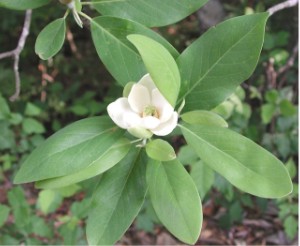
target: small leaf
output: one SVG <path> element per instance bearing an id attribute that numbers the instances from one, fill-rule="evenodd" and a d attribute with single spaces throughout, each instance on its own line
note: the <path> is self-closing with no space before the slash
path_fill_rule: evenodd
<path id="1" fill-rule="evenodd" d="M 145 148 L 146 148 L 146 152 L 149 157 L 155 160 L 162 161 L 170 161 L 176 158 L 176 154 L 172 146 L 167 142 L 163 140 L 159 139 L 155 139 L 155 140 L 148 142 Z"/>
<path id="2" fill-rule="evenodd" d="M 91 30 L 93 42 L 96 48 L 98 55 L 114 78 L 124 87 L 129 81 L 139 81 L 147 72 L 140 55 L 132 44 L 127 40 L 127 36 L 131 34 L 141 34 L 149 37 L 155 40 L 161 44 L 176 58 L 179 54 L 177 50 L 167 41 L 158 34 L 150 29 L 138 23 L 128 20 L 106 16 L 103 16 L 92 19 L 91 24 Z"/>
<path id="3" fill-rule="evenodd" d="M 33 9 L 38 8 L 45 5 L 50 3 L 51 0 L 0 0 L 0 7 L 8 8 L 9 9 L 20 10 Z"/>
<path id="4" fill-rule="evenodd" d="M 201 110 L 195 110 L 197 111 L 192 111 L 185 113 L 182 115 L 181 116 L 182 120 L 190 124 L 214 126 L 224 127 L 228 127 L 228 125 L 226 121 L 220 116 L 215 113 L 209 111 Z"/>
<path id="5" fill-rule="evenodd" d="M 43 180 L 36 182 L 36 188 L 47 189 L 51 189 L 66 186 L 75 183 L 77 183 L 90 178 L 98 175 L 102 173 L 111 168 L 120 161 L 121 161 L 128 152 L 130 148 L 130 144 L 129 140 L 125 139 L 119 139 L 114 145 L 109 148 L 101 155 L 90 165 L 88 167 L 77 172 L 69 175 Z"/>
<path id="6" fill-rule="evenodd" d="M 63 176 L 75 173 L 87 167 L 92 164 L 110 148 L 115 142 L 121 138 L 124 133 L 124 131 L 114 126 L 113 122 L 107 117 L 92 117 L 75 122 L 60 130 L 49 138 L 30 154 L 22 165 L 14 180 L 15 183 L 23 183 Z"/>
<path id="7" fill-rule="evenodd" d="M 0 229 L 3 226 L 7 219 L 10 211 L 10 208 L 8 206 L 0 204 Z"/>
<path id="8" fill-rule="evenodd" d="M 271 123 L 269 122 L 271 121 L 273 117 L 276 112 L 276 106 L 273 104 L 264 104 L 261 108 L 261 112 L 262 122 L 265 124 Z"/>
<path id="9" fill-rule="evenodd" d="M 164 26 L 178 21 L 184 18 L 194 12 L 206 3 L 209 0 L 150 0 L 123 0 L 119 1 L 111 0 L 104 1 L 100 0 L 93 0 L 93 5 L 97 11 L 104 15 L 114 16 L 126 19 L 134 20 L 147 26 Z"/>
<path id="10" fill-rule="evenodd" d="M 150 198 L 154 209 L 159 219 L 166 228 L 176 237 L 182 241 L 189 244 L 194 244 L 197 240 L 200 233 L 202 222 L 202 210 L 200 198 L 196 187 L 190 176 L 179 161 L 175 160 L 168 162 L 161 162 L 153 160 L 147 163 L 147 182 L 149 186 Z"/>
<path id="11" fill-rule="evenodd" d="M 280 107 L 281 114 L 284 116 L 292 116 L 296 114 L 297 112 L 297 108 L 288 100 L 285 99 L 281 101 L 279 105 Z"/>
<path id="12" fill-rule="evenodd" d="M 34 104 L 29 102 L 26 105 L 25 111 L 25 115 L 30 116 L 36 116 L 40 115 L 41 111 L 41 109 Z"/>
<path id="13" fill-rule="evenodd" d="M 43 60 L 46 60 L 52 57 L 57 54 L 62 47 L 65 39 L 66 29 L 66 25 L 65 18 L 60 18 L 48 24 L 40 33 L 37 38 L 35 45 L 35 51 L 38 56 Z"/>
<path id="14" fill-rule="evenodd" d="M 61 195 L 57 191 L 53 190 L 44 190 L 40 192 L 39 193 L 37 204 L 38 208 L 45 214 L 48 214 L 54 212 L 61 204 L 63 199 Z"/>
<path id="15" fill-rule="evenodd" d="M 247 15 L 230 19 L 213 27 L 187 48 L 177 59 L 177 63 L 180 70 L 182 81 L 181 91 L 178 102 L 180 103 L 185 98 L 186 105 L 183 110 L 187 112 L 198 109 L 204 109 L 209 110 L 215 107 L 231 95 L 239 84 L 246 80 L 253 72 L 258 61 L 263 42 L 266 22 L 268 15 L 267 13 L 258 13 L 260 14 Z"/>
<path id="16" fill-rule="evenodd" d="M 297 234 L 298 230 L 298 221 L 293 215 L 289 215 L 284 221 L 284 230 L 286 234 L 290 240 L 294 239 Z"/>
<path id="17" fill-rule="evenodd" d="M 288 171 L 291 178 L 292 179 L 294 179 L 297 174 L 297 168 L 295 163 L 291 157 L 286 164 L 286 167 Z"/>
<path id="18" fill-rule="evenodd" d="M 176 63 L 174 59 L 167 49 L 165 48 L 159 43 L 152 39 L 145 36 L 136 34 L 132 34 L 127 37 L 129 41 L 133 43 L 140 53 L 148 72 L 149 72 L 155 84 L 159 90 L 162 94 L 173 107 L 174 105 L 175 107 L 180 87 L 180 76 L 178 68 Z"/>
<path id="19" fill-rule="evenodd" d="M 100 182 L 93 195 L 93 199 L 90 210 L 87 222 L 87 238 L 90 245 L 111 245 L 118 241 L 131 224 L 141 208 L 144 201 L 147 189 L 145 175 L 145 156 L 141 149 L 139 149 L 134 146 L 125 158 L 116 166 L 111 169 L 103 175 Z"/>
<path id="20" fill-rule="evenodd" d="M 250 140 L 226 128 L 222 128 L 211 126 L 203 126 L 189 125 L 185 124 L 184 126 L 180 125 L 184 136 L 187 142 L 197 153 L 203 162 L 227 179 L 231 183 L 240 189 L 254 195 L 266 198 L 279 198 L 289 194 L 292 190 L 292 183 L 289 174 L 285 167 L 277 158 L 267 151 Z"/>
<path id="21" fill-rule="evenodd" d="M 38 121 L 32 118 L 25 118 L 23 122 L 22 121 L 22 126 L 25 133 L 30 134 L 35 133 L 40 134 L 45 132 L 45 129 L 43 125 Z"/>

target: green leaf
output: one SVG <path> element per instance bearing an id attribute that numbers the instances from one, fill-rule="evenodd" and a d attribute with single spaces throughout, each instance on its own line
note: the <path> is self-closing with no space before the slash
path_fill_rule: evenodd
<path id="1" fill-rule="evenodd" d="M 131 43 L 127 40 L 127 36 L 131 34 L 141 34 L 149 37 L 155 40 L 161 44 L 176 58 L 179 54 L 174 47 L 163 38 L 155 32 L 138 23 L 128 20 L 121 19 L 113 17 L 104 16 L 102 17 L 97 17 L 91 20 L 91 26 L 92 38 L 98 54 L 100 58 L 109 71 L 120 84 L 124 86 L 131 81 L 139 81 L 147 72 L 140 55 Z"/>
<path id="2" fill-rule="evenodd" d="M 3 226 L 7 219 L 10 211 L 10 208 L 8 206 L 0 204 L 0 229 Z"/>
<path id="3" fill-rule="evenodd" d="M 136 34 L 132 34 L 127 37 L 129 41 L 133 43 L 140 53 L 148 72 L 149 72 L 155 84 L 159 90 L 162 94 L 173 107 L 174 105 L 175 107 L 180 87 L 180 76 L 178 68 L 176 63 L 174 59 L 167 49 L 159 43 L 152 39 L 145 36 Z"/>
<path id="4" fill-rule="evenodd" d="M 296 114 L 297 113 L 297 109 L 289 100 L 285 99 L 281 101 L 279 105 L 280 107 L 281 114 L 284 116 L 292 116 Z"/>
<path id="5" fill-rule="evenodd" d="M 250 76 L 253 72 L 258 60 L 263 43 L 265 24 L 268 17 L 268 13 L 262 13 L 258 14 L 248 15 L 230 19 L 212 28 L 203 35 L 191 45 L 181 54 L 177 60 L 178 66 L 181 72 L 182 84 L 179 103 L 185 98 L 185 112 L 197 109 L 212 109 L 223 101 L 235 91 L 236 87 Z"/>
<path id="6" fill-rule="evenodd" d="M 291 178 L 292 179 L 294 179 L 296 177 L 297 173 L 297 168 L 295 163 L 291 157 L 286 164 L 286 167 L 288 171 Z"/>
<path id="7" fill-rule="evenodd" d="M 228 129 L 209 126 L 198 126 L 185 124 L 184 126 L 180 126 L 187 143 L 195 149 L 201 159 L 214 170 L 222 175 L 231 183 L 240 189 L 254 195 L 266 198 L 279 198 L 289 194 L 292 190 L 292 182 L 285 166 L 273 155 L 252 141 Z"/>
<path id="8" fill-rule="evenodd" d="M 24 114 L 28 116 L 37 116 L 41 114 L 41 109 L 39 107 L 32 103 L 28 102 L 27 102 L 25 110 L 25 113 Z"/>
<path id="9" fill-rule="evenodd" d="M 7 121 L 1 121 L 0 119 L 0 133 L 1 131 L 0 138 L 0 150 L 13 148 L 15 145 L 14 132 L 10 130 L 9 125 Z"/>
<path id="10" fill-rule="evenodd" d="M 167 142 L 163 140 L 159 139 L 155 139 L 155 140 L 148 142 L 145 147 L 146 148 L 146 152 L 149 157 L 155 160 L 162 161 L 170 161 L 176 158 L 176 154 L 172 146 Z"/>
<path id="11" fill-rule="evenodd" d="M 192 164 L 196 162 L 199 158 L 197 154 L 195 152 L 193 148 L 188 145 L 185 145 L 181 147 L 178 153 L 178 155 L 177 157 L 180 162 L 185 165 L 190 164 Z"/>
<path id="12" fill-rule="evenodd" d="M 113 122 L 107 117 L 92 117 L 78 121 L 62 129 L 49 138 L 36 149 L 32 152 L 22 165 L 15 178 L 14 183 L 25 183 L 67 175 L 75 173 L 91 165 L 111 147 L 117 140 L 121 138 L 124 133 L 124 131 L 114 126 Z"/>
<path id="13" fill-rule="evenodd" d="M 198 161 L 198 162 L 192 164 L 191 166 L 191 170 L 190 174 L 195 183 L 199 193 L 200 197 L 203 199 L 208 191 L 210 190 L 214 182 L 214 172 L 209 166 L 205 165 L 202 161 Z"/>
<path id="14" fill-rule="evenodd" d="M 93 0 L 93 5 L 97 11 L 104 15 L 116 16 L 121 18 L 134 20 L 147 26 L 164 26 L 178 21 L 184 18 L 194 12 L 206 3 L 209 0 L 150 0 L 106 0 L 107 1 L 99 0 Z"/>
<path id="15" fill-rule="evenodd" d="M 200 198 L 196 187 L 190 176 L 178 160 L 174 160 L 169 162 L 150 161 L 147 165 L 147 182 L 149 186 L 150 198 L 155 211 L 159 219 L 166 228 L 176 237 L 182 241 L 189 244 L 194 244 L 197 240 L 200 233 L 202 222 L 202 210 Z"/>
<path id="16" fill-rule="evenodd" d="M 277 90 L 273 89 L 274 90 L 267 91 L 265 95 L 265 98 L 268 103 L 272 104 L 276 104 L 277 101 L 279 97 L 279 94 Z"/>
<path id="17" fill-rule="evenodd" d="M 29 205 L 26 200 L 23 189 L 19 186 L 12 189 L 8 192 L 8 199 L 10 206 L 11 206 L 14 218 L 14 222 L 18 228 L 24 228 L 29 223 L 31 214 L 30 213 L 30 209 Z"/>
<path id="18" fill-rule="evenodd" d="M 37 203 L 38 208 L 45 214 L 48 214 L 54 212 L 61 204 L 63 200 L 63 199 L 60 193 L 54 190 L 44 190 L 40 192 L 39 193 Z"/>
<path id="19" fill-rule="evenodd" d="M 284 221 L 284 230 L 286 234 L 290 240 L 294 239 L 297 234 L 298 230 L 298 221 L 294 216 L 290 215 Z"/>
<path id="20" fill-rule="evenodd" d="M 276 106 L 273 104 L 264 104 L 261 108 L 261 112 L 262 122 L 265 124 L 271 123 L 269 122 L 271 121 L 273 117 L 276 112 Z"/>
<path id="21" fill-rule="evenodd" d="M 186 122 L 186 123 L 200 125 L 216 126 L 223 127 L 228 127 L 228 125 L 227 123 L 222 117 L 215 113 L 209 111 L 201 110 L 195 110 L 197 111 L 192 111 L 185 113 L 182 115 L 181 116 L 182 120 Z"/>
<path id="22" fill-rule="evenodd" d="M 45 132 L 45 129 L 43 125 L 38 121 L 32 118 L 25 118 L 23 122 L 22 121 L 22 126 L 25 133 L 30 134 L 31 134 L 35 133 L 40 134 Z"/>
<path id="23" fill-rule="evenodd" d="M 39 34 L 36 41 L 35 46 L 35 51 L 38 56 L 43 60 L 46 60 L 52 57 L 57 54 L 62 47 L 65 39 L 66 29 L 66 23 L 65 18 L 60 18 L 48 24 Z"/>
<path id="24" fill-rule="evenodd" d="M 97 188 L 94 193 L 87 224 L 87 237 L 90 245 L 111 245 L 121 238 L 121 237 L 131 224 L 138 213 L 143 204 L 147 190 L 145 176 L 145 166 L 146 162 L 144 153 L 139 149 L 133 146 L 131 150 L 128 154 L 119 164 L 104 174 Z"/>
<path id="25" fill-rule="evenodd" d="M 36 182 L 36 188 L 49 189 L 58 188 L 56 187 L 61 187 L 82 181 L 98 175 L 104 172 L 112 167 L 116 164 L 123 159 L 128 152 L 130 148 L 130 144 L 129 140 L 125 139 L 119 139 L 115 144 L 110 147 L 90 165 L 88 167 L 81 170 L 75 173 L 69 175 L 48 179 Z"/>
<path id="26" fill-rule="evenodd" d="M 0 7 L 8 8 L 10 9 L 19 10 L 34 9 L 45 5 L 50 3 L 51 0 L 0 0 Z"/>
<path id="27" fill-rule="evenodd" d="M 45 220 L 39 217 L 35 216 L 34 216 L 29 220 L 31 221 L 32 229 L 32 233 L 33 233 L 42 237 L 53 238 L 53 232 L 48 224 L 46 224 Z"/>
<path id="28" fill-rule="evenodd" d="M 0 95 L 0 120 L 4 119 L 8 119 L 11 113 L 8 105 L 7 102 L 4 97 L 1 96 L 1 93 Z"/>

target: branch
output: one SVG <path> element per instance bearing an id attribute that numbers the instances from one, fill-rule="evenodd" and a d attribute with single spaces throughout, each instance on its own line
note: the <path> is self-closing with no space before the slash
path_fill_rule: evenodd
<path id="1" fill-rule="evenodd" d="M 298 4 L 298 0 L 288 0 L 284 2 L 283 2 L 272 7 L 267 10 L 268 13 L 269 11 L 270 16 L 279 11 L 284 9 L 296 6 Z"/>
<path id="2" fill-rule="evenodd" d="M 27 37 L 29 34 L 29 30 L 31 22 L 32 10 L 27 10 L 25 14 L 25 17 L 22 32 L 18 42 L 17 46 L 14 50 L 6 52 L 0 54 L 0 59 L 11 57 L 14 59 L 14 63 L 13 67 L 15 76 L 15 93 L 10 97 L 10 101 L 14 101 L 19 97 L 20 91 L 20 83 L 21 83 L 19 71 L 19 62 L 20 54 L 22 51 L 24 47 Z"/>

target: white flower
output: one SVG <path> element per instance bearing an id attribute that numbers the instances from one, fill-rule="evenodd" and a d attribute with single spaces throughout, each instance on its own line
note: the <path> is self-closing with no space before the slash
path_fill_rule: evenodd
<path id="1" fill-rule="evenodd" d="M 128 129 L 129 132 L 133 132 L 136 130 L 149 131 L 154 134 L 159 136 L 163 136 L 171 133 L 177 124 L 178 118 L 178 113 L 174 111 L 174 109 L 158 90 L 149 74 L 146 74 L 139 82 L 133 85 L 129 94 L 128 98 L 124 97 L 120 98 L 108 105 L 107 110 L 110 117 L 118 126 L 124 129 Z"/>

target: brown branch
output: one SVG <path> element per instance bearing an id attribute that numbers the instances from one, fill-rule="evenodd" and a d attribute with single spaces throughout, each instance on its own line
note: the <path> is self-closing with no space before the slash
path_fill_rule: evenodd
<path id="1" fill-rule="evenodd" d="M 24 48 L 25 43 L 28 35 L 29 35 L 29 31 L 31 22 L 32 10 L 27 10 L 25 14 L 25 17 L 22 32 L 19 39 L 17 46 L 14 50 L 6 52 L 1 53 L 0 55 L 0 59 L 11 57 L 14 59 L 14 63 L 13 68 L 15 76 L 15 92 L 10 98 L 11 101 L 15 101 L 19 96 L 20 92 L 20 85 L 21 83 L 19 71 L 19 62 L 20 54 Z"/>
<path id="2" fill-rule="evenodd" d="M 284 2 L 283 2 L 272 7 L 267 10 L 268 13 L 269 11 L 270 16 L 277 12 L 287 8 L 293 7 L 297 5 L 298 4 L 298 0 L 288 0 Z"/>

